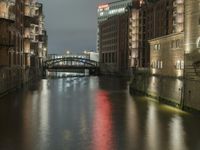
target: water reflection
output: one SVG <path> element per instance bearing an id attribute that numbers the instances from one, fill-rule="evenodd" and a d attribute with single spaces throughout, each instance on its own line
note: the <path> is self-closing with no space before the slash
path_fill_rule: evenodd
<path id="1" fill-rule="evenodd" d="M 150 102 L 149 104 L 147 116 L 146 129 L 147 134 L 146 138 L 147 142 L 146 149 L 151 150 L 159 150 L 161 149 L 160 144 L 161 140 L 159 124 L 161 124 L 158 121 L 158 116 L 157 116 L 158 114 L 156 106 L 154 103 Z"/>
<path id="2" fill-rule="evenodd" d="M 112 106 L 109 99 L 108 93 L 105 91 L 98 91 L 97 94 L 95 101 L 95 110 L 94 115 L 93 130 L 93 134 L 92 132 L 93 138 L 93 150 L 114 150 L 113 135 L 112 119 L 111 116 L 112 110 Z"/>
<path id="3" fill-rule="evenodd" d="M 171 121 L 169 125 L 170 139 L 169 137 L 170 141 L 169 149 L 172 150 L 185 150 L 187 149 L 185 138 L 185 134 L 182 122 L 182 118 L 180 116 L 176 115 L 171 119 Z"/>
<path id="4" fill-rule="evenodd" d="M 135 103 L 128 93 L 127 92 L 127 96 L 128 98 L 126 102 L 126 120 L 127 124 L 126 129 L 126 136 L 127 140 L 126 145 L 126 149 L 139 149 L 139 140 L 140 136 L 139 127 L 139 123 L 138 116 L 137 107 Z"/>
<path id="5" fill-rule="evenodd" d="M 24 141 L 23 139 L 24 142 L 23 147 L 24 145 L 24 149 L 30 149 L 29 145 L 34 144 L 30 142 L 33 142 L 34 140 L 38 140 L 38 142 L 34 141 L 39 144 L 32 146 L 39 149 L 46 149 L 48 146 L 48 138 L 50 133 L 49 130 L 49 99 L 48 82 L 47 80 L 43 80 L 41 85 L 40 83 L 38 86 L 41 86 L 40 91 L 28 92 L 26 99 L 27 99 L 25 102 L 23 114 L 24 126 Z M 37 138 L 38 139 L 34 139 L 35 135 L 36 137 L 35 133 L 38 133 Z"/>
<path id="6" fill-rule="evenodd" d="M 39 127 L 40 139 L 40 143 L 39 145 L 40 149 L 47 149 L 48 147 L 48 138 L 50 133 L 49 128 L 49 99 L 50 101 L 48 87 L 48 82 L 47 80 L 43 80 L 42 89 L 41 88 L 41 93 L 39 93 L 40 97 L 40 104 L 39 111 L 38 109 L 40 115 L 39 116 Z"/>
<path id="7" fill-rule="evenodd" d="M 17 91 L 4 97 L 0 101 L 0 149 L 5 150 L 85 150 L 191 150 L 200 150 L 200 130 L 198 130 L 200 123 L 199 117 L 186 114 L 166 106 L 158 104 L 145 97 L 131 96 L 127 88 L 126 80 L 118 78 L 108 77 L 85 77 L 81 78 L 73 77 L 74 78 L 54 79 L 41 80 L 39 83 L 35 82 L 23 90 Z"/>

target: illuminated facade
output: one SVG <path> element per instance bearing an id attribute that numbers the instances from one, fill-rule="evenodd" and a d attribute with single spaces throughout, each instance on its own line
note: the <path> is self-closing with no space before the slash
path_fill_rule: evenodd
<path id="1" fill-rule="evenodd" d="M 98 43 L 98 49 L 100 53 L 100 62 L 102 62 L 104 72 L 117 73 L 126 73 L 130 71 L 132 67 L 137 67 L 139 63 L 138 63 L 139 31 L 139 1 L 127 0 L 123 1 L 117 1 L 112 3 L 99 5 L 98 10 L 98 39 L 97 37 Z"/>
<path id="2" fill-rule="evenodd" d="M 24 39 L 24 43 L 25 61 L 25 65 L 28 66 L 32 66 L 39 67 L 42 65 L 42 61 L 46 58 L 47 54 L 47 36 L 46 31 L 44 27 L 44 23 L 43 6 L 41 3 L 38 3 L 32 0 L 26 0 L 25 3 L 24 13 L 25 15 L 25 20 Z"/>
<path id="3" fill-rule="evenodd" d="M 5 0 L 0 0 L 0 66 L 9 67 L 15 67 L 13 66 L 19 67 L 23 66 L 23 44 L 22 46 L 23 38 L 22 33 L 23 27 L 20 23 L 22 22 L 23 25 L 23 1 L 21 0 L 15 0 L 17 1 L 12 0 L 4 1 Z M 15 6 L 19 7 L 19 9 L 15 10 Z M 18 20 L 22 21 L 21 22 L 17 21 Z M 22 5 L 19 4 L 22 3 Z"/>
<path id="4" fill-rule="evenodd" d="M 125 73 L 128 69 L 128 22 L 129 15 L 127 12 L 126 14 L 118 15 L 112 17 L 104 21 L 99 24 L 100 34 L 99 33 L 100 41 L 100 63 L 101 61 L 100 68 L 102 73 L 109 74 L 121 74 Z"/>
<path id="5" fill-rule="evenodd" d="M 155 14 L 154 19 L 156 23 L 151 36 L 152 39 L 149 40 L 150 46 L 150 66 L 152 74 L 157 75 L 176 77 L 183 77 L 184 61 L 184 1 L 182 0 L 161 0 L 152 7 L 155 8 Z M 167 16 L 164 20 L 162 15 Z M 169 11 L 165 11 L 166 8 Z"/>
<path id="6" fill-rule="evenodd" d="M 158 75 L 172 77 L 183 77 L 184 61 L 184 33 L 182 32 L 178 33 L 176 33 L 161 37 L 151 40 L 150 41 L 150 61 L 151 73 L 154 75 Z"/>
<path id="7" fill-rule="evenodd" d="M 184 94 L 185 100 L 185 104 L 190 107 L 200 110 L 200 104 L 199 100 L 200 94 L 199 95 L 200 84 L 200 0 L 185 0 L 185 84 Z"/>
<path id="8" fill-rule="evenodd" d="M 46 32 L 44 28 L 44 20 L 43 22 L 44 16 L 42 10 L 42 4 L 36 2 L 36 0 L 0 0 L 0 82 L 2 86 L 0 88 L 0 93 L 19 85 L 29 80 L 35 76 L 38 76 L 40 71 L 34 71 L 41 68 L 42 60 L 46 58 L 47 52 L 47 36 Z"/>
<path id="9" fill-rule="evenodd" d="M 149 67 L 150 65 L 150 49 L 148 41 L 149 40 L 160 37 L 175 33 L 179 33 L 184 31 L 184 1 L 182 0 L 156 0 L 158 1 L 147 2 L 142 4 L 139 10 L 140 15 L 139 20 L 140 18 L 140 27 L 139 34 L 140 32 L 139 41 L 139 67 Z"/>
<path id="10" fill-rule="evenodd" d="M 132 7 L 133 3 L 133 0 L 121 0 L 117 1 L 109 3 L 99 4 L 97 8 L 97 20 L 98 26 L 100 22 L 105 21 L 110 17 L 117 15 L 123 14 L 127 12 L 127 8 L 130 7 Z M 99 53 L 99 46 L 100 48 L 99 41 L 99 26 L 97 29 L 97 50 Z"/>

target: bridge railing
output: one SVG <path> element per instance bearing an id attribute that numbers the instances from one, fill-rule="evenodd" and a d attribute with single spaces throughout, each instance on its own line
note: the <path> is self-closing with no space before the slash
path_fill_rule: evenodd
<path id="1" fill-rule="evenodd" d="M 49 59 L 44 62 L 44 67 L 45 67 L 49 68 L 47 67 L 58 66 L 78 66 L 97 67 L 99 66 L 99 63 L 93 60 L 87 59 L 87 58 L 71 57 L 63 57 L 61 58 Z"/>

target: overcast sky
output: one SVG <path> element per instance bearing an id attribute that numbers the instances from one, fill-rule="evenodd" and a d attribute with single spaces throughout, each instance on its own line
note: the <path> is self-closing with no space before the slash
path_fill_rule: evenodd
<path id="1" fill-rule="evenodd" d="M 93 50 L 97 49 L 96 48 L 96 42 L 97 22 L 96 13 L 97 5 L 100 3 L 112 1 L 114 0 L 38 0 L 44 4 L 44 8 L 46 27 L 48 35 L 49 41 L 48 39 L 49 53 L 60 53 L 62 54 L 67 49 L 72 51 L 76 53 L 86 49 Z"/>

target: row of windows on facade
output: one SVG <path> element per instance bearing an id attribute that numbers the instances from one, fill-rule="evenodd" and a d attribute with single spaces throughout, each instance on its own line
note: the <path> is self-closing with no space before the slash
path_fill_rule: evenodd
<path id="1" fill-rule="evenodd" d="M 102 51 L 116 51 L 117 50 L 117 46 L 115 45 L 111 45 L 113 46 L 106 46 L 102 47 Z"/>
<path id="2" fill-rule="evenodd" d="M 101 45 L 105 45 L 116 44 L 117 43 L 117 39 L 110 39 L 108 40 L 100 42 L 103 44 Z"/>
<path id="3" fill-rule="evenodd" d="M 151 65 L 152 68 L 159 69 L 163 69 L 163 61 L 159 60 L 155 61 L 153 61 Z M 175 66 L 176 69 L 178 70 L 182 69 L 180 70 L 184 69 L 184 61 L 182 60 L 177 60 Z"/>
<path id="4" fill-rule="evenodd" d="M 174 40 L 170 41 L 170 48 L 174 49 L 178 48 L 182 48 L 183 46 L 183 40 L 177 39 L 178 40 Z M 158 50 L 157 51 L 161 49 L 161 44 L 154 44 L 154 50 Z"/>
<path id="5" fill-rule="evenodd" d="M 112 33 L 114 32 L 110 33 L 104 33 L 101 35 L 102 39 L 109 39 L 115 37 L 113 38 L 117 37 L 117 32 Z"/>
<path id="6" fill-rule="evenodd" d="M 110 25 L 102 28 L 102 31 L 105 32 L 117 30 L 117 28 L 116 23 L 112 23 L 115 25 L 110 26 Z"/>
<path id="7" fill-rule="evenodd" d="M 116 63 L 116 53 L 112 52 L 113 53 L 102 53 L 102 63 Z"/>

